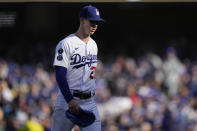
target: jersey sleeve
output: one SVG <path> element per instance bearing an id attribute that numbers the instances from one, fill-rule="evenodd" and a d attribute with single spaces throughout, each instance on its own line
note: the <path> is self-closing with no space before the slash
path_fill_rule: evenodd
<path id="1" fill-rule="evenodd" d="M 68 68 L 69 62 L 69 58 L 70 56 L 68 43 L 67 43 L 64 41 L 60 41 L 57 46 L 55 51 L 55 55 L 54 59 L 53 66 L 62 66 L 66 68 Z"/>
<path id="2" fill-rule="evenodd" d="M 96 43 L 95 42 L 96 50 L 96 55 L 98 55 L 98 47 Z"/>

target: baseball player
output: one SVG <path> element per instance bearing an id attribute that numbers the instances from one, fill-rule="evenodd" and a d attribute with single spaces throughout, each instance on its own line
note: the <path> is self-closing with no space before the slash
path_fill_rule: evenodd
<path id="1" fill-rule="evenodd" d="M 80 25 L 76 33 L 71 34 L 59 42 L 57 46 L 54 61 L 54 65 L 56 73 L 56 79 L 59 87 L 59 91 L 56 100 L 55 105 L 55 109 L 53 113 L 52 120 L 52 131 L 69 131 L 73 128 L 74 124 L 65 116 L 65 111 L 69 109 L 73 113 L 77 114 L 80 108 L 93 112 L 96 118 L 93 124 L 86 127 L 79 127 L 81 131 L 101 131 L 101 124 L 99 114 L 96 105 L 94 101 L 95 89 L 96 89 L 95 84 L 95 71 L 97 64 L 97 51 L 98 53 L 97 45 L 93 39 L 90 36 L 94 34 L 98 26 L 98 22 L 103 21 L 103 20 L 100 16 L 99 11 L 96 7 L 92 6 L 84 6 L 81 10 L 79 15 L 80 17 Z"/>

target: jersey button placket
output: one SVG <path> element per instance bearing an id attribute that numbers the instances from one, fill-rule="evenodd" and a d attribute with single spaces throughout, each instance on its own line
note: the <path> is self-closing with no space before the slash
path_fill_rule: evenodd
<path id="1" fill-rule="evenodd" d="M 85 59 L 83 69 L 82 82 L 82 88 L 84 85 L 84 79 L 86 71 L 85 72 L 86 63 L 86 59 Z M 85 53 L 85 58 L 88 58 L 87 57 L 87 44 L 86 42 L 84 48 L 85 48 L 85 52 L 84 55 Z M 81 92 L 82 91 L 85 89 L 81 88 Z"/>

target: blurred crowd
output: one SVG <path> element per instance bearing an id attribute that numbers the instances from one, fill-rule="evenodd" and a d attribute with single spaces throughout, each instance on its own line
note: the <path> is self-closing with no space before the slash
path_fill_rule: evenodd
<path id="1" fill-rule="evenodd" d="M 114 60 L 106 62 L 98 61 L 98 66 L 96 72 L 96 83 L 97 89 L 95 98 L 101 117 L 103 131 L 197 131 L 197 63 L 186 59 L 181 61 L 177 55 L 176 48 L 169 47 L 164 57 L 162 57 L 152 52 L 150 52 L 140 57 L 136 58 L 121 56 L 117 56 Z M 54 70 L 47 70 L 40 64 L 35 66 L 31 65 L 19 65 L 15 63 L 8 62 L 4 60 L 0 60 L 0 131 L 50 131 L 51 121 L 50 121 L 54 106 L 54 102 L 56 97 L 58 88 L 56 83 Z"/>

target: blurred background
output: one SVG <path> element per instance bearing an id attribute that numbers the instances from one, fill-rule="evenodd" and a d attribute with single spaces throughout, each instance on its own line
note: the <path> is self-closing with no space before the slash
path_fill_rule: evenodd
<path id="1" fill-rule="evenodd" d="M 0 131 L 49 131 L 51 126 L 50 121 L 58 88 L 55 78 L 53 63 L 55 48 L 59 41 L 71 33 L 75 32 L 79 25 L 79 20 L 78 13 L 83 6 L 91 4 L 99 9 L 101 16 L 106 20 L 99 27 L 93 38 L 97 43 L 99 51 L 96 83 L 97 89 L 95 100 L 96 100 L 101 118 L 103 131 L 197 131 L 197 52 L 197 40 L 196 36 L 197 24 L 196 14 L 197 10 L 197 3 L 175 2 L 94 2 L 34 2 L 21 2 L 0 3 L 0 109 Z M 76 126 L 73 130 L 77 130 Z"/>

